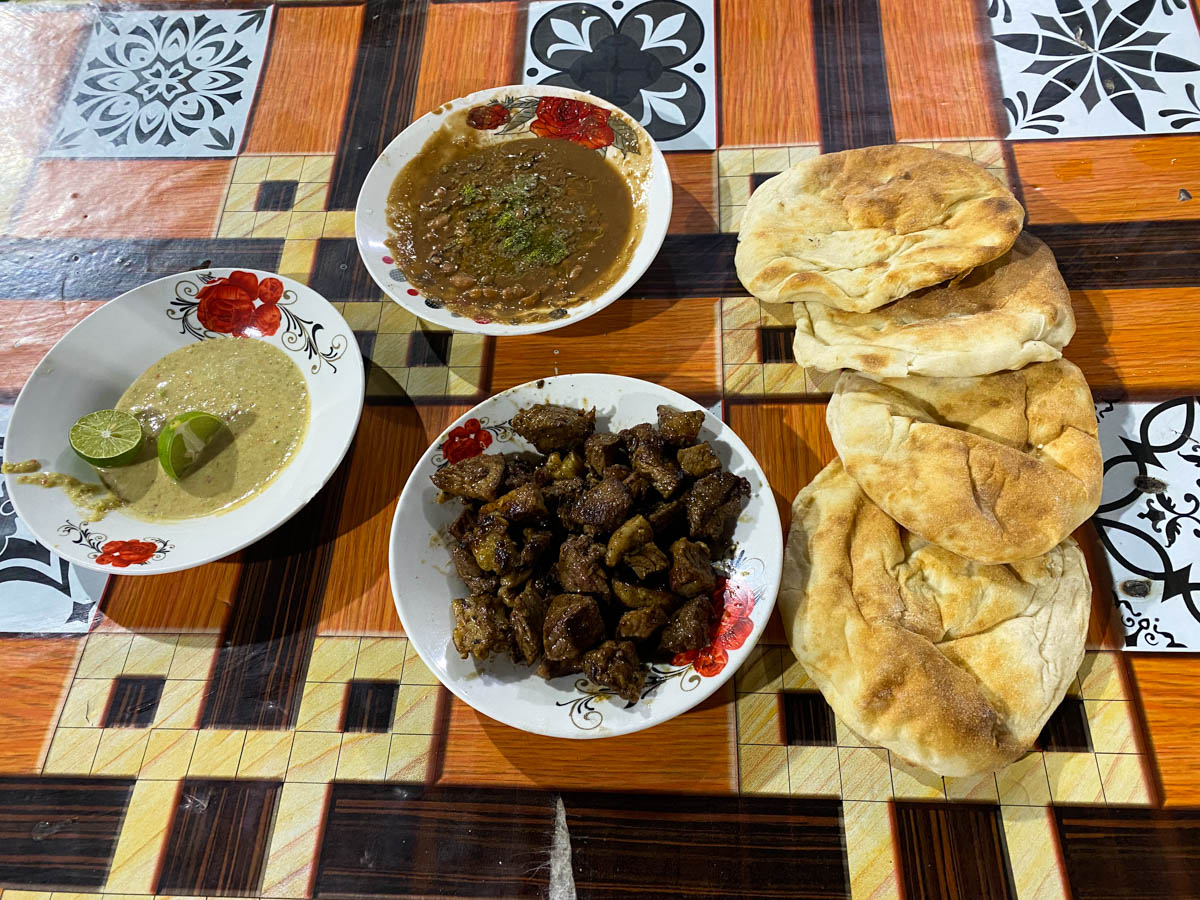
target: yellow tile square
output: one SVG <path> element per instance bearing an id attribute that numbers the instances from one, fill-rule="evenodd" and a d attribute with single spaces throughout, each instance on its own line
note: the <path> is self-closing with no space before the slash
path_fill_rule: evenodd
<path id="1" fill-rule="evenodd" d="M 302 183 L 298 185 L 292 207 L 293 211 L 299 212 L 316 211 L 324 211 L 329 188 L 328 184 L 312 184 Z M 324 220 L 321 221 L 322 229 L 324 226 Z"/>
<path id="2" fill-rule="evenodd" d="M 9 889 L 0 892 L 0 897 L 8 898 L 8 900 L 51 900 L 52 895 L 51 892 L 28 891 L 22 890 Z"/>
<path id="3" fill-rule="evenodd" d="M 405 651 L 405 663 L 402 675 L 402 684 L 408 684 L 435 685 L 439 684 L 437 679 L 423 662 L 410 641 Z"/>
<path id="4" fill-rule="evenodd" d="M 300 182 L 319 182 L 326 183 L 330 181 L 334 159 L 334 155 L 305 156 L 300 177 Z"/>
<path id="5" fill-rule="evenodd" d="M 322 237 L 335 238 L 347 238 L 355 236 L 354 217 L 354 211 L 349 210 L 345 211 L 329 211 L 326 216 Z"/>
<path id="6" fill-rule="evenodd" d="M 83 727 L 100 728 L 114 682 L 109 678 L 87 679 L 77 679 L 72 684 L 59 718 L 58 727 Z"/>
<path id="7" fill-rule="evenodd" d="M 754 164 L 754 172 L 759 174 L 766 173 L 775 173 L 785 171 L 790 165 L 790 152 L 788 147 L 771 147 L 767 148 L 755 148 L 753 152 Z"/>
<path id="8" fill-rule="evenodd" d="M 1104 790 L 1105 800 L 1109 805 L 1150 805 L 1152 797 L 1143 772 L 1142 757 L 1130 754 L 1096 754 L 1095 758 L 1099 769 Z"/>
<path id="9" fill-rule="evenodd" d="M 169 679 L 194 680 L 206 680 L 209 676 L 216 656 L 219 637 L 214 634 L 192 634 L 179 637 L 168 675 Z"/>
<path id="10" fill-rule="evenodd" d="M 760 396 L 763 392 L 763 376 L 762 365 L 755 363 L 741 365 L 730 365 L 724 366 L 724 390 L 730 394 Z"/>
<path id="11" fill-rule="evenodd" d="M 448 363 L 453 367 L 464 366 L 476 367 L 482 364 L 483 353 L 486 339 L 484 335 L 475 334 L 457 333 L 452 338 Z"/>
<path id="12" fill-rule="evenodd" d="M 841 783 L 838 751 L 837 747 L 819 746 L 789 746 L 787 750 L 789 771 L 790 791 L 794 796 L 837 797 L 841 795 Z"/>
<path id="13" fill-rule="evenodd" d="M 813 144 L 795 146 L 789 148 L 789 161 L 790 165 L 795 165 L 800 162 L 815 158 L 821 154 L 819 145 Z"/>
<path id="14" fill-rule="evenodd" d="M 198 732 L 196 742 L 188 771 L 189 776 L 233 778 L 237 772 L 241 754 L 246 736 L 245 730 L 207 729 Z"/>
<path id="15" fill-rule="evenodd" d="M 388 333 L 380 332 L 376 337 L 375 344 L 371 356 L 376 365 L 386 368 L 403 367 L 407 366 L 408 357 L 409 333 Z"/>
<path id="16" fill-rule="evenodd" d="M 795 320 L 793 303 L 772 303 L 760 302 L 762 324 L 767 327 L 790 327 L 795 326 Z"/>
<path id="17" fill-rule="evenodd" d="M 355 667 L 360 639 L 356 637 L 317 637 L 314 642 L 307 675 L 307 682 L 347 682 L 354 676 Z"/>
<path id="18" fill-rule="evenodd" d="M 266 180 L 270 162 L 270 156 L 242 156 L 237 159 L 232 178 L 232 183 L 256 183 Z"/>
<path id="19" fill-rule="evenodd" d="M 1051 798 L 1046 770 L 1042 752 L 1033 752 L 996 773 L 997 783 L 1001 805 L 1009 805 L 1042 806 L 1050 803 Z"/>
<path id="20" fill-rule="evenodd" d="M 178 728 L 191 728 L 196 726 L 206 689 L 206 683 L 202 681 L 168 679 L 164 685 L 153 723 L 155 727 Z"/>
<path id="21" fill-rule="evenodd" d="M 1085 706 L 1093 748 L 1096 752 L 1117 753 L 1137 753 L 1137 748 L 1134 729 L 1132 704 L 1128 701 L 1108 701 L 1084 699 Z"/>
<path id="22" fill-rule="evenodd" d="M 998 792 L 995 774 L 990 772 L 984 775 L 964 777 L 945 777 L 944 781 L 947 797 L 950 801 L 981 801 L 995 804 L 999 802 Z"/>
<path id="23" fill-rule="evenodd" d="M 395 734 L 391 736 L 391 740 L 385 776 L 388 781 L 423 782 L 426 777 L 432 738 L 426 735 Z"/>
<path id="24" fill-rule="evenodd" d="M 384 334 L 405 334 L 419 328 L 417 317 L 400 305 L 391 301 L 386 301 L 379 322 L 379 333 Z"/>
<path id="25" fill-rule="evenodd" d="M 988 168 L 998 167 L 1002 168 L 1004 163 L 1003 149 L 1001 141 L 995 140 L 971 140 L 970 145 L 971 158 L 978 164 Z"/>
<path id="26" fill-rule="evenodd" d="M 160 780 L 181 779 L 186 775 L 194 748 L 197 732 L 192 730 L 172 729 L 152 729 L 149 734 L 148 742 L 139 773 L 139 778 Z"/>
<path id="27" fill-rule="evenodd" d="M 722 330 L 727 331 L 738 329 L 757 328 L 760 322 L 760 309 L 758 299 L 751 297 L 746 298 L 727 298 L 721 300 Z"/>
<path id="28" fill-rule="evenodd" d="M 286 777 L 287 782 L 312 782 L 324 784 L 333 778 L 336 771 L 342 735 L 335 733 L 297 731 L 294 736 Z"/>
<path id="29" fill-rule="evenodd" d="M 250 211 L 243 212 L 225 212 L 221 217 L 217 236 L 223 238 L 248 237 L 253 234 L 257 213 Z"/>
<path id="30" fill-rule="evenodd" d="M 95 728 L 67 728 L 59 727 L 55 732 L 42 770 L 44 774 L 90 774 L 91 769 L 101 737 L 102 730 Z"/>
<path id="31" fill-rule="evenodd" d="M 139 780 L 134 787 L 117 842 L 105 890 L 113 893 L 152 894 L 158 871 L 158 864 L 166 841 L 168 828 L 178 805 L 179 784 L 174 781 Z"/>
<path id="32" fill-rule="evenodd" d="M 378 329 L 384 304 L 376 301 L 369 301 L 365 302 L 347 302 L 343 311 L 343 317 L 352 330 L 359 331 L 374 331 Z M 378 339 L 376 345 L 378 348 Z"/>
<path id="33" fill-rule="evenodd" d="M 322 236 L 325 222 L 326 213 L 313 211 L 293 211 L 291 215 L 290 224 L 286 233 L 287 239 L 316 240 Z"/>
<path id="34" fill-rule="evenodd" d="M 739 771 L 739 788 L 742 794 L 789 794 L 788 748 L 784 746 L 738 745 Z"/>
<path id="35" fill-rule="evenodd" d="M 893 794 L 888 752 L 882 749 L 868 748 L 838 748 L 842 788 L 842 798 L 848 800 L 886 800 L 891 798 Z"/>
<path id="36" fill-rule="evenodd" d="M 726 367 L 762 362 L 759 355 L 759 342 L 757 329 L 737 329 L 723 332 L 722 341 L 723 362 Z"/>
<path id="37" fill-rule="evenodd" d="M 290 211 L 268 211 L 256 211 L 253 230 L 250 235 L 256 238 L 283 238 L 287 236 L 292 215 Z"/>
<path id="38" fill-rule="evenodd" d="M 407 385 L 409 371 L 408 367 L 389 367 L 385 368 L 372 363 L 368 368 L 366 383 L 366 396 L 371 397 L 381 397 L 404 396 Z"/>
<path id="39" fill-rule="evenodd" d="M 1057 804 L 1104 804 L 1104 794 L 1095 756 L 1089 752 L 1044 752 L 1044 759 L 1052 801 Z"/>
<path id="40" fill-rule="evenodd" d="M 483 378 L 483 369 L 479 367 L 455 367 L 450 369 L 447 385 L 447 395 L 451 397 L 472 397 L 479 393 Z"/>
<path id="41" fill-rule="evenodd" d="M 275 821 L 265 862 L 261 894 L 265 898 L 302 898 L 309 894 L 308 888 L 317 853 L 317 845 L 321 830 L 321 817 L 313 812 L 324 808 L 327 789 L 325 785 L 285 783 L 280 791 Z"/>
<path id="42" fill-rule="evenodd" d="M 908 763 L 900 759 L 894 754 L 889 754 L 893 789 L 895 797 L 909 799 L 925 799 L 942 800 L 946 799 L 946 793 L 942 777 L 917 766 Z"/>
<path id="43" fill-rule="evenodd" d="M 282 779 L 287 769 L 291 752 L 294 733 L 289 731 L 249 731 L 246 736 L 237 770 L 237 777 L 249 779 Z"/>
<path id="44" fill-rule="evenodd" d="M 395 710 L 391 729 L 394 733 L 431 735 L 434 729 L 436 704 L 438 688 L 431 685 L 401 685 L 398 690 Z"/>
<path id="45" fill-rule="evenodd" d="M 171 635 L 134 635 L 122 674 L 131 675 L 156 675 L 167 676 L 176 647 L 177 636 Z"/>
<path id="46" fill-rule="evenodd" d="M 750 176 L 735 176 L 729 177 L 723 176 L 718 178 L 718 200 L 721 207 L 745 205 L 750 197 Z"/>
<path id="47" fill-rule="evenodd" d="M 755 744 L 784 745 L 779 709 L 780 701 L 777 694 L 740 694 L 736 700 L 737 731 L 739 744 Z"/>
<path id="48" fill-rule="evenodd" d="M 803 667 L 793 654 L 790 648 L 785 647 L 780 649 L 783 669 L 782 676 L 783 685 L 786 690 L 817 690 L 816 684 L 811 681 Z"/>
<path id="49" fill-rule="evenodd" d="M 132 634 L 106 633 L 94 632 L 87 639 L 87 643 L 75 673 L 75 678 L 114 678 L 121 673 L 133 639 Z"/>
<path id="50" fill-rule="evenodd" d="M 745 206 L 724 206 L 720 208 L 720 223 L 721 231 L 727 233 L 737 232 L 741 227 L 742 220 L 745 210 Z"/>
<path id="51" fill-rule="evenodd" d="M 357 679 L 391 680 L 400 681 L 408 642 L 405 638 L 395 638 L 363 637 L 359 648 L 354 676 Z"/>
<path id="52" fill-rule="evenodd" d="M 408 395 L 416 397 L 434 398 L 446 396 L 448 384 L 448 368 L 444 366 L 430 366 L 426 367 L 410 367 L 407 388 Z"/>
<path id="53" fill-rule="evenodd" d="M 304 685 L 297 725 L 297 731 L 324 731 L 335 732 L 340 730 L 347 688 L 345 683 L 331 683 L 309 682 Z"/>
<path id="54" fill-rule="evenodd" d="M 1019 898 L 1035 898 L 1049 900 L 1071 897 L 1061 874 L 1057 853 L 1046 851 L 1058 845 L 1050 810 L 1039 806 L 1029 807 L 1001 805 L 1002 822 L 1015 889 Z"/>
<path id="55" fill-rule="evenodd" d="M 754 172 L 753 159 L 753 149 L 718 149 L 718 176 L 748 176 Z"/>
<path id="56" fill-rule="evenodd" d="M 735 675 L 735 688 L 738 693 L 776 693 L 783 690 L 783 648 L 766 646 L 760 644 L 753 649 Z"/>
<path id="57" fill-rule="evenodd" d="M 388 759 L 391 736 L 387 734 L 369 733 L 347 733 L 342 735 L 340 754 L 335 775 L 340 780 L 378 780 L 384 778 Z"/>
<path id="58" fill-rule="evenodd" d="M 300 181 L 305 161 L 304 156 L 274 156 L 270 158 L 270 162 L 265 180 L 276 181 Z"/>
<path id="59" fill-rule="evenodd" d="M 91 774 L 116 776 L 123 775 L 136 775 L 140 771 L 150 732 L 146 729 L 110 728 L 102 731 L 101 738 L 92 765 Z"/>
<path id="60" fill-rule="evenodd" d="M 310 276 L 315 259 L 317 244 L 317 240 L 298 240 L 289 238 L 285 240 L 279 264 L 279 271 L 283 274 L 305 283 Z"/>
<path id="61" fill-rule="evenodd" d="M 794 363 L 765 363 L 763 366 L 764 388 L 766 394 L 779 394 L 798 395 L 807 393 L 807 384 L 803 369 Z"/>
<path id="62" fill-rule="evenodd" d="M 1120 700 L 1125 698 L 1117 665 L 1116 653 L 1105 651 L 1087 651 L 1079 673 L 1080 693 L 1083 698 L 1091 700 Z"/>
<path id="63" fill-rule="evenodd" d="M 224 206 L 224 211 L 254 211 L 259 190 L 259 183 L 234 183 L 229 186 Z"/>
<path id="64" fill-rule="evenodd" d="M 852 801 L 842 803 L 847 865 L 852 897 L 876 900 L 899 900 L 900 894 L 897 878 L 898 864 L 893 846 L 891 820 L 888 803 Z"/>

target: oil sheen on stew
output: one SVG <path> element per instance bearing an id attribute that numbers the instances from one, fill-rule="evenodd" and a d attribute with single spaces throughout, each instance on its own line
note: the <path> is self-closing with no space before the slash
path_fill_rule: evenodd
<path id="1" fill-rule="evenodd" d="M 626 267 L 633 243 L 634 207 L 627 182 L 601 154 L 566 140 L 547 138 L 522 139 L 481 146 L 465 139 L 437 134 L 399 174 L 389 195 L 388 218 L 395 237 L 388 245 L 406 277 L 430 299 L 444 303 L 450 311 L 470 318 L 516 324 L 562 318 L 570 307 L 600 295 L 618 279 Z"/>

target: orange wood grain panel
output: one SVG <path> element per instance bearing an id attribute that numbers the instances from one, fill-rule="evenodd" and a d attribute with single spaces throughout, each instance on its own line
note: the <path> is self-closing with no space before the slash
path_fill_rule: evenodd
<path id="1" fill-rule="evenodd" d="M 880 0 L 880 5 L 889 91 L 896 139 L 951 139 L 1001 136 L 995 114 L 1000 99 L 992 96 L 985 62 L 987 47 L 977 20 L 982 11 L 976 0 Z"/>
<path id="2" fill-rule="evenodd" d="M 404 634 L 394 607 L 388 572 L 389 539 L 396 502 L 416 461 L 443 429 L 470 407 L 466 406 L 365 406 L 353 448 L 350 471 L 318 629 L 319 634 Z"/>
<path id="3" fill-rule="evenodd" d="M 57 341 L 82 319 L 103 303 L 90 301 L 0 301 L 0 347 L 3 364 L 0 368 L 0 395 L 16 396 L 36 366 Z"/>
<path id="4" fill-rule="evenodd" d="M 0 693 L 5 699 L 0 705 L 0 774 L 35 774 L 39 771 L 75 667 L 78 654 L 84 643 L 81 637 L 41 638 L 0 637 Z"/>
<path id="5" fill-rule="evenodd" d="M 710 299 L 689 299 L 674 301 L 623 300 L 579 323 L 548 333 L 496 338 L 491 391 L 496 392 L 527 381 L 558 374 L 596 372 L 624 375 L 648 380 L 709 403 L 719 396 L 718 301 Z"/>
<path id="6" fill-rule="evenodd" d="M 709 233 L 717 230 L 716 173 L 716 154 L 708 152 L 666 154 L 667 165 L 671 175 L 673 191 L 673 209 L 668 231 L 672 233 Z"/>
<path id="7" fill-rule="evenodd" d="M 764 13 L 762 0 L 720 0 L 720 146 L 814 143 L 820 140 L 810 0 L 777 0 L 771 3 L 769 15 Z"/>
<path id="8" fill-rule="evenodd" d="M 49 159 L 38 162 L 31 176 L 31 183 L 21 207 L 10 224 L 10 233 L 24 237 L 187 237 L 206 238 L 214 236 L 234 160 L 87 160 Z"/>
<path id="9" fill-rule="evenodd" d="M 1030 223 L 1082 223 L 1145 220 L 1200 219 L 1200 203 L 1179 201 L 1181 187 L 1193 192 L 1200 181 L 1200 134 L 1094 140 L 1013 142 L 1012 146 Z"/>
<path id="10" fill-rule="evenodd" d="M 1152 748 L 1156 758 L 1164 806 L 1200 806 L 1200 743 L 1196 740 L 1200 729 L 1200 693 L 1197 689 L 1200 660 L 1195 655 L 1130 653 L 1125 655 L 1140 697 Z"/>
<path id="11" fill-rule="evenodd" d="M 99 627 L 105 630 L 119 629 L 154 632 L 220 632 L 230 610 L 240 571 L 240 553 L 223 560 L 180 572 L 148 576 L 116 576 L 111 579 L 101 609 L 105 618 Z"/>
<path id="12" fill-rule="evenodd" d="M 359 5 L 276 7 L 270 53 L 255 106 L 245 153 L 331 153 L 337 150 L 359 43 L 364 8 Z"/>
<path id="13" fill-rule="evenodd" d="M 736 791 L 737 778 L 735 713 L 731 680 L 725 687 L 690 712 L 643 732 L 600 740 L 570 741 L 526 733 L 495 722 L 453 697 L 439 783 L 452 784 L 596 790 L 617 787 L 622 790 L 668 791 L 675 793 L 726 793 Z M 550 714 L 567 717 L 567 709 L 552 709 Z"/>
<path id="14" fill-rule="evenodd" d="M 1200 370 L 1196 363 L 1196 335 L 1200 333 L 1200 288 L 1095 290 L 1071 292 L 1078 331 L 1065 350 L 1065 356 L 1080 366 L 1094 391 L 1105 397 L 1187 393 L 1200 390 Z"/>
<path id="15" fill-rule="evenodd" d="M 414 105 L 414 118 L 458 97 L 486 88 L 520 81 L 518 50 L 521 44 L 519 6 L 518 2 L 434 3 L 428 8 L 421 64 Z"/>

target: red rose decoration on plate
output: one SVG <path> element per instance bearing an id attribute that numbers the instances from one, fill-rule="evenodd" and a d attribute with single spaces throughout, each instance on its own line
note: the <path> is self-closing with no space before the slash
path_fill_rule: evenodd
<path id="1" fill-rule="evenodd" d="M 490 130 L 501 127 L 511 119 L 511 111 L 502 104 L 495 103 L 493 104 L 473 107 L 468 113 L 467 122 L 470 127 L 480 130 Z"/>
<path id="2" fill-rule="evenodd" d="M 609 110 L 584 102 L 562 97 L 545 96 L 540 99 L 537 106 L 536 117 L 529 127 L 531 131 L 541 137 L 550 137 L 570 140 L 589 149 L 598 149 L 611 145 L 615 137 L 612 128 L 607 124 L 610 114 Z"/>
<path id="3" fill-rule="evenodd" d="M 441 448 L 441 452 L 447 461 L 452 464 L 481 454 L 492 442 L 492 436 L 482 425 L 478 419 L 472 418 L 451 430 Z"/>
<path id="4" fill-rule="evenodd" d="M 215 292 L 201 300 L 197 309 L 197 317 L 206 329 L 214 332 L 240 335 L 253 319 L 255 311 L 253 301 L 241 296 L 239 291 L 231 296 Z"/>
<path id="5" fill-rule="evenodd" d="M 209 331 L 244 337 L 251 328 L 260 336 L 271 336 L 278 328 L 282 319 L 276 305 L 282 296 L 283 286 L 279 279 L 271 277 L 260 280 L 252 272 L 234 271 L 229 276 L 218 278 L 204 286 L 197 294 L 197 316 L 201 324 Z M 260 301 L 262 305 L 256 307 L 255 301 Z"/>
<path id="6" fill-rule="evenodd" d="M 122 568 L 135 564 L 143 564 L 150 560 L 159 548 L 153 543 L 137 540 L 127 541 L 109 541 L 102 545 L 100 554 L 96 558 L 96 563 Z"/>

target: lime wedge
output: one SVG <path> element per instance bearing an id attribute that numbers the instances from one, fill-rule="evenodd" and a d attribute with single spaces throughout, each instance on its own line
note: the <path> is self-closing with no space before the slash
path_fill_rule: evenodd
<path id="1" fill-rule="evenodd" d="M 129 464 L 136 458 L 142 439 L 143 433 L 138 420 L 128 413 L 113 409 L 108 409 L 87 414 L 78 419 L 69 431 L 69 441 L 74 451 L 89 464 L 99 467 L 116 467 Z"/>
<path id="2" fill-rule="evenodd" d="M 226 427 L 224 422 L 218 417 L 203 411 L 189 411 L 169 419 L 158 436 L 157 448 L 160 465 L 172 479 L 178 480 L 205 458 L 205 452 L 223 432 Z"/>

